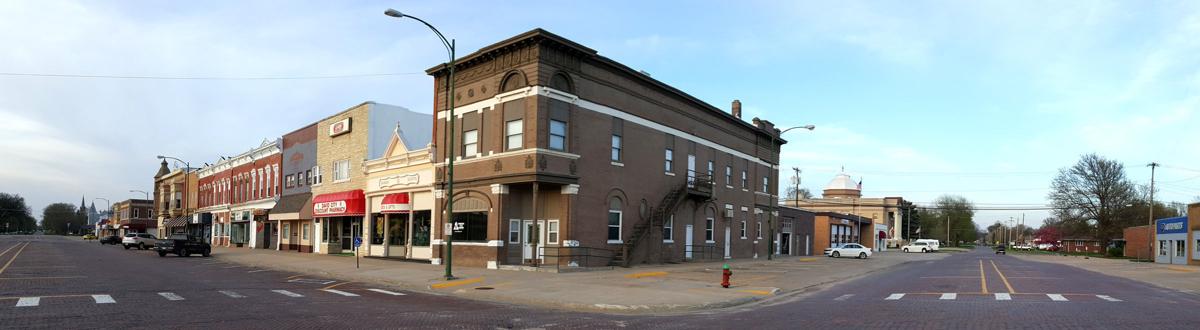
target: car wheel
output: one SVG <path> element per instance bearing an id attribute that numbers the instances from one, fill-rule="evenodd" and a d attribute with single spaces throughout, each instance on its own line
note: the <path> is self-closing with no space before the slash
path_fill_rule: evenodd
<path id="1" fill-rule="evenodd" d="M 837 251 L 835 251 L 831 253 L 831 257 L 835 258 L 839 258 L 840 257 L 840 253 Z"/>
<path id="2" fill-rule="evenodd" d="M 181 256 L 184 257 L 189 257 L 190 255 L 190 251 L 186 249 L 183 249 L 181 252 Z"/>
<path id="3" fill-rule="evenodd" d="M 130 250 L 130 245 L 124 245 L 124 249 L 128 250 L 129 248 Z"/>
<path id="4" fill-rule="evenodd" d="M 164 251 L 159 251 L 158 254 L 160 257 L 165 257 L 166 254 L 168 254 Z"/>
<path id="5" fill-rule="evenodd" d="M 860 252 L 859 257 L 860 258 L 862 259 L 866 259 L 868 257 L 866 253 L 864 252 Z"/>
<path id="6" fill-rule="evenodd" d="M 139 249 L 142 250 L 146 250 L 146 247 L 144 243 L 139 243 L 138 246 Z"/>
<path id="7" fill-rule="evenodd" d="M 923 248 L 921 251 L 923 253 L 927 253 L 928 251 L 928 250 Z"/>
<path id="8" fill-rule="evenodd" d="M 211 255 L 211 251 L 210 249 L 206 249 L 202 251 L 201 254 L 204 257 L 210 257 Z"/>
<path id="9" fill-rule="evenodd" d="M 903 250 L 904 253 L 908 253 L 909 251 L 910 250 L 906 248 L 904 249 Z"/>

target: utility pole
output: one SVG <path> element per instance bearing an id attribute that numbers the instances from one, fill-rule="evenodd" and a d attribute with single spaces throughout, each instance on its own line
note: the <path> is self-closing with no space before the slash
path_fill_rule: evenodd
<path id="1" fill-rule="evenodd" d="M 1152 162 L 1146 166 L 1151 167 L 1151 176 L 1148 207 L 1149 211 L 1149 215 L 1147 231 L 1148 256 L 1147 260 L 1153 260 L 1153 255 L 1154 245 L 1153 234 L 1156 229 L 1153 224 L 1154 220 L 1154 195 L 1155 175 L 1156 167 L 1161 165 L 1155 162 Z"/>
<path id="2" fill-rule="evenodd" d="M 947 237 L 946 241 L 947 245 L 950 245 L 950 222 L 949 215 L 947 212 L 946 216 L 947 230 Z"/>
<path id="3" fill-rule="evenodd" d="M 794 202 L 793 206 L 798 208 L 798 201 L 800 196 L 799 193 L 799 188 L 801 181 L 800 175 L 801 171 L 798 167 L 793 167 L 794 174 L 795 178 L 793 181 L 794 189 Z"/>

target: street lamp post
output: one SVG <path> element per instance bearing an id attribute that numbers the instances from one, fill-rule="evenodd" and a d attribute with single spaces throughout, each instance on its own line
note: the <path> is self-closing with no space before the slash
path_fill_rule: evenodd
<path id="1" fill-rule="evenodd" d="M 449 59 L 446 65 L 448 72 L 446 84 L 446 99 L 448 115 L 448 128 L 445 132 L 449 139 L 445 147 L 447 155 L 447 166 L 445 202 L 444 230 L 446 224 L 450 224 L 449 230 L 445 230 L 446 243 L 445 256 L 445 279 L 449 280 L 454 279 L 452 272 L 453 226 L 452 222 L 453 210 L 454 158 L 455 129 L 454 100 L 455 84 L 454 80 L 455 66 L 455 40 L 446 38 L 439 30 L 429 23 L 417 17 L 404 14 L 394 9 L 385 10 L 385 15 L 397 18 L 411 18 L 425 25 L 435 34 L 439 37 L 447 51 Z"/>
<path id="2" fill-rule="evenodd" d="M 111 219 L 112 213 L 111 203 L 108 199 L 104 198 L 97 197 L 93 199 L 93 201 L 98 200 L 102 200 L 106 202 L 107 204 L 108 213 L 109 219 Z"/>
<path id="3" fill-rule="evenodd" d="M 149 200 L 149 194 L 147 191 L 139 190 L 130 190 L 128 191 L 132 193 L 135 192 L 140 192 L 144 194 L 146 200 Z"/>
<path id="4" fill-rule="evenodd" d="M 768 223 L 769 233 L 767 257 L 768 260 L 773 260 L 773 256 L 775 252 L 775 230 L 774 221 L 778 214 L 778 202 L 773 200 L 771 202 L 772 209 L 770 214 L 768 214 Z M 806 125 L 802 126 L 796 126 L 785 129 L 776 134 L 769 134 L 771 137 L 772 148 L 775 148 L 777 138 L 781 136 L 788 131 L 799 128 L 806 129 L 810 131 L 815 130 L 815 125 Z M 774 168 L 776 175 L 775 181 L 778 183 L 778 166 L 780 162 L 782 148 L 778 148 L 775 161 Z M 777 194 L 771 194 L 778 197 Z"/>

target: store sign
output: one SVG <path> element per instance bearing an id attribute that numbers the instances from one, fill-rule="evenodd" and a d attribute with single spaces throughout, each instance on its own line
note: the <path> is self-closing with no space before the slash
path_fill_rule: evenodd
<path id="1" fill-rule="evenodd" d="M 333 123 L 329 125 L 329 136 L 332 137 L 347 133 L 351 131 L 351 118 L 347 118 L 340 121 Z"/>
<path id="2" fill-rule="evenodd" d="M 394 175 L 380 178 L 378 181 L 379 188 L 383 189 L 398 186 L 407 186 L 419 184 L 420 180 L 420 174 L 406 174 L 404 175 Z"/>
<path id="3" fill-rule="evenodd" d="M 1186 228 L 1187 218 L 1181 218 L 1165 219 L 1159 220 L 1157 224 L 1157 233 L 1161 234 L 1186 233 L 1187 232 Z"/>
<path id="4" fill-rule="evenodd" d="M 403 212 L 411 210 L 411 204 L 382 204 L 380 208 L 382 212 Z"/>
<path id="5" fill-rule="evenodd" d="M 318 215 L 337 214 L 345 213 L 347 208 L 345 201 L 333 201 L 331 202 L 326 202 L 314 204 L 314 215 Z"/>

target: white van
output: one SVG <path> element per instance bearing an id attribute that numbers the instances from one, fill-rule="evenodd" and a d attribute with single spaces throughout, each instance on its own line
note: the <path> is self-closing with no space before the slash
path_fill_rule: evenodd
<path id="1" fill-rule="evenodd" d="M 933 252 L 939 251 L 940 243 L 938 240 L 932 239 L 917 239 L 919 240 L 914 241 L 914 243 L 918 242 L 922 242 L 926 243 Z"/>

